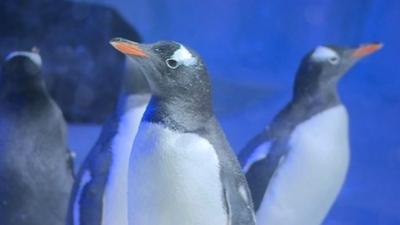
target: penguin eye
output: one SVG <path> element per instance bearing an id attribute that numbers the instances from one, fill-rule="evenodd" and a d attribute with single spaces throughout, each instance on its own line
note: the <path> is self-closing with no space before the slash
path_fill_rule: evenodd
<path id="1" fill-rule="evenodd" d="M 166 62 L 167 66 L 172 69 L 176 69 L 179 65 L 177 61 L 173 59 L 169 58 L 171 59 L 167 59 Z"/>
<path id="2" fill-rule="evenodd" d="M 329 58 L 329 62 L 332 64 L 337 64 L 339 61 L 339 57 L 335 57 L 337 56 Z"/>

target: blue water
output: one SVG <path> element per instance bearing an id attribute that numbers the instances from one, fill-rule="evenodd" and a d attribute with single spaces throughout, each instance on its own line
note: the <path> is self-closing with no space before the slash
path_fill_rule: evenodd
<path id="1" fill-rule="evenodd" d="M 356 45 L 363 42 L 378 41 L 385 43 L 384 49 L 362 61 L 349 72 L 340 85 L 341 96 L 350 113 L 351 141 L 352 155 L 350 171 L 344 187 L 333 209 L 324 224 L 329 225 L 375 225 L 379 224 L 392 225 L 400 224 L 400 140 L 399 136 L 400 114 L 400 1 L 396 0 L 269 0 L 204 0 L 200 1 L 162 0 L 108 0 L 92 1 L 114 6 L 133 25 L 138 29 L 146 41 L 151 42 L 163 39 L 177 40 L 194 48 L 203 56 L 213 77 L 216 112 L 233 147 L 238 151 L 250 137 L 263 128 L 290 97 L 292 80 L 300 59 L 306 52 L 318 45 L 329 43 L 349 45 Z"/>

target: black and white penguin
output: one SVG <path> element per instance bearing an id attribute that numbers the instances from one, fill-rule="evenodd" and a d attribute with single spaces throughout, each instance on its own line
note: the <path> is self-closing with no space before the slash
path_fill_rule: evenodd
<path id="1" fill-rule="evenodd" d="M 297 73 L 292 100 L 275 118 L 269 127 L 252 139 L 242 151 L 239 157 L 248 181 L 255 206 L 258 225 L 314 225 L 321 224 L 335 200 L 344 182 L 349 163 L 349 150 L 348 117 L 347 111 L 340 99 L 337 89 L 337 84 L 341 77 L 361 58 L 381 48 L 381 44 L 369 44 L 356 48 L 346 48 L 335 46 L 320 46 L 305 56 Z"/>
<path id="2" fill-rule="evenodd" d="M 134 139 L 144 112 L 150 99 L 150 90 L 143 74 L 146 72 L 139 63 L 127 57 L 126 65 L 127 67 L 122 86 L 119 102 L 114 113 L 104 126 L 99 138 L 85 160 L 76 179 L 70 203 L 68 222 L 69 225 L 128 225 L 127 204 L 127 191 L 128 169 L 129 159 Z"/>
<path id="3" fill-rule="evenodd" d="M 41 57 L 36 52 L 13 52 L 5 59 L 0 76 L 0 225 L 64 225 L 65 223 L 70 192 L 73 184 L 73 170 L 71 154 L 66 145 L 66 125 L 62 113 L 47 91 L 41 73 Z"/>
<path id="4" fill-rule="evenodd" d="M 163 41 L 152 44 L 139 44 L 120 38 L 111 40 L 112 45 L 118 50 L 139 61 L 149 70 L 159 71 L 145 74 L 151 90 L 152 96 L 141 123 L 133 147 L 129 165 L 128 203 L 129 225 L 214 225 L 218 224 L 255 225 L 252 202 L 245 178 L 241 171 L 240 166 L 227 141 L 213 113 L 211 101 L 211 87 L 206 67 L 198 54 L 179 43 L 168 41 Z"/>

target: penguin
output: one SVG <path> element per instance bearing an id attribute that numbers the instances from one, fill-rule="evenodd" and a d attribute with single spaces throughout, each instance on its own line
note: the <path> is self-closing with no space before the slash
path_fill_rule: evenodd
<path id="1" fill-rule="evenodd" d="M 239 154 L 239 158 L 249 184 L 255 207 L 258 225 L 314 225 L 321 224 L 334 202 L 344 182 L 348 170 L 350 153 L 348 127 L 348 114 L 346 108 L 341 101 L 337 88 L 338 82 L 349 69 L 363 57 L 376 51 L 381 48 L 381 44 L 372 43 L 355 48 L 334 46 L 330 45 L 317 47 L 303 58 L 295 80 L 292 99 L 273 120 L 269 127 L 254 137 Z"/>
<path id="2" fill-rule="evenodd" d="M 129 164 L 128 189 L 128 205 L 129 225 L 214 225 L 218 224 L 255 225 L 255 218 L 252 201 L 246 180 L 238 162 L 226 139 L 223 131 L 213 113 L 211 98 L 211 86 L 206 66 L 197 53 L 181 44 L 173 41 L 162 41 L 151 44 L 140 44 L 121 38 L 116 38 L 110 41 L 116 49 L 140 62 L 149 70 L 159 71 L 145 74 L 152 94 L 151 99 L 140 124 L 133 146 Z"/>
<path id="3" fill-rule="evenodd" d="M 113 114 L 105 124 L 97 141 L 89 153 L 81 167 L 74 185 L 73 192 L 70 202 L 67 225 L 128 225 L 127 204 L 127 189 L 128 169 L 129 159 L 133 142 L 137 132 L 140 121 L 150 99 L 150 93 L 148 85 L 143 75 L 146 71 L 135 61 L 127 57 L 126 60 L 126 73 L 123 80 L 121 93 L 115 110 Z"/>
<path id="4" fill-rule="evenodd" d="M 74 178 L 72 160 L 72 155 L 66 144 L 66 124 L 61 111 L 48 93 L 41 73 L 42 63 L 40 55 L 36 52 L 16 51 L 7 56 L 1 70 L 0 79 L 0 224 L 5 225 L 65 225 L 66 216 L 69 198 Z"/>

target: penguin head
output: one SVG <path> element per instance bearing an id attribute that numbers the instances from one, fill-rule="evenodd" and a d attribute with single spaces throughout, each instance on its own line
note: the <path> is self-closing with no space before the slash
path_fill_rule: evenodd
<path id="1" fill-rule="evenodd" d="M 355 48 L 349 47 L 342 47 L 333 45 L 319 46 L 313 50 L 304 57 L 296 76 L 295 88 L 295 92 L 303 92 L 309 90 L 313 90 L 317 88 L 321 88 L 324 89 L 328 87 L 334 87 L 339 79 L 356 63 L 361 59 L 370 54 L 380 49 L 384 45 L 377 43 L 372 43 L 370 44 L 365 44 Z"/>
<path id="2" fill-rule="evenodd" d="M 120 38 L 113 38 L 110 42 L 116 49 L 142 64 L 142 69 L 146 70 L 145 75 L 153 95 L 159 98 L 175 98 L 200 99 L 205 100 L 210 98 L 210 83 L 206 67 L 197 53 L 181 44 L 173 41 L 162 41 L 151 44 L 141 44 Z"/>
<path id="3" fill-rule="evenodd" d="M 10 83 L 14 83 L 21 86 L 28 85 L 33 82 L 40 80 L 41 82 L 41 69 L 42 61 L 40 56 L 37 52 L 31 51 L 33 52 L 23 51 L 16 51 L 9 54 L 5 59 L 2 69 L 1 82 Z"/>

